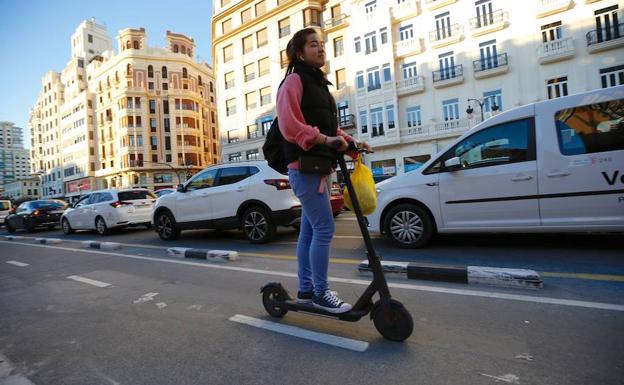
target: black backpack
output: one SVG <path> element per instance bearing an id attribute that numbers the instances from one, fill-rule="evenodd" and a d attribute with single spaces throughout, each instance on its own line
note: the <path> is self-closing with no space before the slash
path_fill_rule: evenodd
<path id="1" fill-rule="evenodd" d="M 262 148 L 264 157 L 267 161 L 269 166 L 281 174 L 288 174 L 287 163 L 285 157 L 284 148 L 283 144 L 285 140 L 279 128 L 277 116 L 273 121 L 267 133 L 265 142 Z"/>

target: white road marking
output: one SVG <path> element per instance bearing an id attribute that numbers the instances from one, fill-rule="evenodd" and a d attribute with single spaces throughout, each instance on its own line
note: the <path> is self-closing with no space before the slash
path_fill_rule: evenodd
<path id="1" fill-rule="evenodd" d="M 565 299 L 512 294 L 475 290 L 459 289 L 431 286 L 388 282 L 389 287 L 394 288 L 427 292 L 468 296 L 509 300 L 546 304 L 579 307 L 593 309 L 607 310 L 624 312 L 624 305 L 616 304 Z M 232 266 L 228 266 L 161 258 L 132 255 L 89 249 L 74 249 L 66 247 L 62 247 L 24 243 L 5 241 L 0 241 L 0 243 L 5 243 L 35 247 L 55 249 L 80 253 L 97 254 L 164 263 L 178 264 L 213 269 L 217 269 L 251 273 L 264 275 L 297 278 L 297 274 L 295 273 L 256 269 Z M 370 285 L 370 280 L 340 278 L 336 277 L 329 277 L 328 280 L 334 282 L 366 286 Z"/>
<path id="2" fill-rule="evenodd" d="M 110 286 L 111 286 L 111 284 L 91 279 L 74 275 L 66 277 L 69 279 L 80 282 L 103 288 Z"/>
<path id="3" fill-rule="evenodd" d="M 237 314 L 228 320 L 288 335 L 313 341 L 359 352 L 364 352 L 369 346 L 368 342 L 361 341 L 308 330 L 292 326 L 259 319 Z"/>
<path id="4" fill-rule="evenodd" d="M 155 296 L 157 296 L 159 293 L 150 292 L 143 295 L 138 299 L 133 301 L 134 304 L 136 304 L 148 302 L 153 300 Z"/>
<path id="5" fill-rule="evenodd" d="M 21 267 L 29 266 L 29 264 L 16 261 L 6 261 L 7 264 L 10 264 Z"/>
<path id="6" fill-rule="evenodd" d="M 513 374 L 508 374 L 501 376 L 495 376 L 483 373 L 480 374 L 483 376 L 488 377 L 496 380 L 496 382 L 502 381 L 507 383 L 516 384 L 520 384 L 519 379 L 520 378 Z"/>
<path id="7" fill-rule="evenodd" d="M 203 306 L 204 305 L 191 305 L 186 308 L 188 310 L 201 310 Z"/>
<path id="8" fill-rule="evenodd" d="M 522 359 L 528 361 L 533 361 L 533 356 L 528 353 L 524 353 L 520 354 L 518 354 L 518 355 L 514 357 L 517 359 Z"/>
<path id="9" fill-rule="evenodd" d="M 167 304 L 163 302 L 158 302 L 157 304 L 156 302 L 156 306 L 160 309 L 164 309 L 163 308 L 167 307 Z"/>

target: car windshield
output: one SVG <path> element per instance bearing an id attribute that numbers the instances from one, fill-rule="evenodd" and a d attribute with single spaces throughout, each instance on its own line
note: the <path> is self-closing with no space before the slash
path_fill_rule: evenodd
<path id="1" fill-rule="evenodd" d="M 10 208 L 10 202 L 6 201 L 1 201 L 0 204 L 0 210 L 9 210 Z"/>
<path id="2" fill-rule="evenodd" d="M 35 202 L 31 202 L 33 208 L 38 209 L 61 209 L 66 207 L 66 205 L 64 202 L 56 201 L 33 201 Z"/>
<path id="3" fill-rule="evenodd" d="M 144 199 L 156 199 L 156 197 L 150 192 L 146 190 L 132 190 L 130 191 L 123 191 L 118 193 L 119 200 L 122 201 L 126 201 Z"/>

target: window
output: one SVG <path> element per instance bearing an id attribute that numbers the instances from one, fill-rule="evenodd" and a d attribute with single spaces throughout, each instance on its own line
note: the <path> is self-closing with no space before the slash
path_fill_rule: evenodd
<path id="1" fill-rule="evenodd" d="M 395 128 L 394 106 L 395 105 L 387 105 L 386 108 L 386 113 L 388 128 L 391 129 Z"/>
<path id="2" fill-rule="evenodd" d="M 231 88 L 235 86 L 235 74 L 233 71 L 225 74 L 225 89 L 227 89 Z"/>
<path id="3" fill-rule="evenodd" d="M 493 103 L 495 102 L 498 108 L 497 111 L 502 111 L 503 107 L 502 100 L 502 93 L 500 89 L 498 90 L 484 92 L 483 96 L 484 104 L 483 108 L 483 112 L 491 115 L 494 111 L 492 109 Z"/>
<path id="4" fill-rule="evenodd" d="M 418 127 L 422 126 L 421 110 L 421 106 L 415 106 L 413 107 L 409 107 L 406 109 L 407 121 L 408 127 Z"/>
<path id="5" fill-rule="evenodd" d="M 251 52 L 253 49 L 253 35 L 248 35 L 250 36 L 243 37 L 242 41 L 242 45 L 243 53 L 244 54 Z"/>
<path id="6" fill-rule="evenodd" d="M 232 44 L 229 45 L 223 48 L 223 52 L 224 62 L 227 62 L 233 59 L 233 48 Z"/>
<path id="7" fill-rule="evenodd" d="M 265 75 L 269 74 L 269 58 L 267 57 L 262 59 L 261 58 L 258 62 L 258 64 L 259 76 L 261 77 Z"/>
<path id="8" fill-rule="evenodd" d="M 321 23 L 320 22 L 321 18 L 321 14 L 320 10 L 316 9 L 308 8 L 303 11 L 304 21 L 304 29 L 305 27 L 316 26 L 321 27 Z"/>
<path id="9" fill-rule="evenodd" d="M 548 99 L 556 98 L 568 95 L 568 81 L 567 76 L 563 76 L 565 77 L 555 78 L 547 80 L 547 93 Z"/>
<path id="10" fill-rule="evenodd" d="M 93 43 L 93 35 L 89 34 L 88 35 L 88 43 Z"/>
<path id="11" fill-rule="evenodd" d="M 380 75 L 378 67 L 375 67 L 367 70 L 368 86 L 368 91 L 371 91 L 376 90 L 381 88 Z"/>
<path id="12" fill-rule="evenodd" d="M 435 22 L 436 26 L 435 37 L 434 41 L 441 40 L 450 37 L 451 35 L 450 13 L 448 12 L 442 14 L 435 17 Z"/>
<path id="13" fill-rule="evenodd" d="M 157 122 L 155 118 L 150 118 L 150 126 L 151 132 L 156 132 L 157 126 Z"/>
<path id="14" fill-rule="evenodd" d="M 162 85 L 162 89 L 163 91 L 167 91 L 168 89 L 168 83 L 163 83 Z"/>
<path id="15" fill-rule="evenodd" d="M 193 178 L 186 186 L 186 191 L 192 191 L 207 188 L 213 187 L 214 186 L 217 173 L 218 170 L 213 169 L 202 172 Z"/>
<path id="16" fill-rule="evenodd" d="M 281 52 L 280 50 L 280 60 L 281 68 L 285 68 L 288 66 L 288 62 L 289 62 L 286 50 L 282 50 Z"/>
<path id="17" fill-rule="evenodd" d="M 385 135 L 384 134 L 383 119 L 382 108 L 380 107 L 370 109 L 370 114 L 372 134 L 373 137 Z"/>
<path id="18" fill-rule="evenodd" d="M 279 33 L 279 37 L 282 38 L 288 36 L 290 33 L 290 18 L 286 18 L 278 21 Z"/>
<path id="19" fill-rule="evenodd" d="M 343 67 L 343 69 L 338 69 L 335 74 L 336 76 L 336 87 L 337 89 L 341 89 L 346 87 L 346 71 Z"/>
<path id="20" fill-rule="evenodd" d="M 133 43 L 133 48 L 135 49 L 139 49 L 139 42 L 135 40 Z"/>
<path id="21" fill-rule="evenodd" d="M 413 24 L 406 25 L 399 28 L 399 40 L 402 41 L 410 39 L 412 39 L 414 35 L 413 34 L 413 26 Z"/>
<path id="22" fill-rule="evenodd" d="M 273 120 L 273 118 L 269 116 L 270 117 L 266 117 L 261 120 L 262 135 L 264 136 L 269 130 Z"/>
<path id="23" fill-rule="evenodd" d="M 168 77 L 167 72 L 167 68 L 168 67 L 164 66 L 161 68 L 162 78 L 165 79 Z"/>
<path id="24" fill-rule="evenodd" d="M 222 22 L 222 34 L 225 34 L 231 31 L 232 29 L 232 22 L 231 18 L 228 18 L 228 19 Z"/>
<path id="25" fill-rule="evenodd" d="M 246 156 L 247 160 L 255 160 L 259 159 L 259 152 L 256 148 L 255 150 L 249 150 L 246 152 Z"/>
<path id="26" fill-rule="evenodd" d="M 182 78 L 186 79 L 187 77 L 188 79 L 188 72 L 186 68 L 184 66 L 182 69 Z"/>
<path id="27" fill-rule="evenodd" d="M 163 99 L 163 113 L 165 114 L 169 114 L 169 101 L 165 99 L 164 101 Z"/>
<path id="28" fill-rule="evenodd" d="M 250 21 L 252 17 L 252 10 L 251 8 L 247 8 L 241 12 L 241 25 Z"/>
<path id="29" fill-rule="evenodd" d="M 459 101 L 456 97 L 455 99 L 451 99 L 449 100 L 443 101 L 443 113 L 444 119 L 445 121 L 454 120 L 458 120 L 459 118 Z"/>
<path id="30" fill-rule="evenodd" d="M 387 43 L 387 27 L 386 29 L 385 27 L 380 29 L 380 35 L 382 45 Z"/>
<path id="31" fill-rule="evenodd" d="M 337 57 L 342 56 L 344 53 L 344 44 L 343 37 L 339 37 L 334 39 L 333 44 L 334 52 L 334 56 Z"/>
<path id="32" fill-rule="evenodd" d="M 373 176 L 373 178 L 376 183 L 382 180 L 392 176 L 396 175 L 397 170 L 396 165 L 396 159 L 385 159 L 387 160 L 371 161 L 371 169 Z"/>
<path id="33" fill-rule="evenodd" d="M 358 89 L 363 89 L 364 87 L 364 76 L 362 71 L 358 71 L 356 77 L 356 84 Z"/>
<path id="34" fill-rule="evenodd" d="M 267 28 L 264 28 L 256 32 L 257 47 L 259 48 L 268 44 L 268 39 Z"/>
<path id="35" fill-rule="evenodd" d="M 155 113 L 156 111 L 156 101 L 152 99 L 150 99 L 149 102 L 149 112 L 151 113 Z"/>
<path id="36" fill-rule="evenodd" d="M 225 168 L 221 168 L 217 184 L 219 186 L 228 185 L 232 184 L 237 183 L 249 177 L 248 167 L 229 167 Z"/>
<path id="37" fill-rule="evenodd" d="M 409 172 L 419 168 L 431 158 L 431 155 L 426 154 L 428 155 L 421 155 L 406 157 L 403 158 L 404 168 L 404 172 Z"/>
<path id="38" fill-rule="evenodd" d="M 154 75 L 153 71 L 153 67 L 154 66 L 150 65 L 148 67 L 148 78 L 153 78 Z"/>
<path id="39" fill-rule="evenodd" d="M 236 99 L 233 98 L 226 101 L 226 116 L 230 116 L 236 114 Z"/>
<path id="40" fill-rule="evenodd" d="M 372 53 L 377 51 L 376 34 L 376 32 L 372 32 L 365 35 L 365 38 L 366 54 Z"/>
<path id="41" fill-rule="evenodd" d="M 171 137 L 169 136 L 165 136 L 165 150 L 171 150 Z"/>
<path id="42" fill-rule="evenodd" d="M 358 37 L 354 39 L 355 50 L 357 54 L 358 53 L 361 52 L 361 42 L 359 37 Z"/>
<path id="43" fill-rule="evenodd" d="M 377 1 L 375 0 L 365 4 L 365 13 L 368 14 L 372 14 L 375 10 L 377 6 Z"/>
<path id="44" fill-rule="evenodd" d="M 251 81 L 251 80 L 255 79 L 255 67 L 254 63 L 249 64 L 244 66 L 244 70 L 245 82 Z"/>
<path id="45" fill-rule="evenodd" d="M 623 25 L 618 21 L 618 4 L 594 11 L 596 27 L 595 35 L 588 35 L 588 44 L 593 44 L 620 38 L 622 35 L 622 29 Z"/>
<path id="46" fill-rule="evenodd" d="M 257 124 L 247 125 L 247 138 L 250 139 L 255 139 L 259 137 L 260 135 L 257 128 Z"/>
<path id="47" fill-rule="evenodd" d="M 455 66 L 454 55 L 453 51 L 447 53 L 439 55 L 439 64 L 440 68 L 439 73 L 439 80 L 444 80 L 454 78 L 458 76 L 458 67 L 460 66 Z M 434 76 L 434 81 L 436 80 L 436 76 Z"/>
<path id="48" fill-rule="evenodd" d="M 242 159 L 241 153 L 239 152 L 237 153 L 229 154 L 228 157 L 228 161 L 231 162 L 240 162 Z"/>
<path id="49" fill-rule="evenodd" d="M 260 105 L 262 106 L 269 105 L 271 102 L 271 89 L 270 87 L 267 87 L 260 89 Z"/>
<path id="50" fill-rule="evenodd" d="M 256 100 L 256 95 L 255 91 L 253 92 L 247 93 L 245 96 L 246 102 L 246 106 L 247 110 L 250 110 L 256 108 L 257 105 Z"/>
<path id="51" fill-rule="evenodd" d="M 552 23 L 542 26 L 541 25 L 542 39 L 543 43 L 549 42 L 562 39 L 562 30 L 561 26 L 562 24 L 560 20 L 556 22 Z"/>
<path id="52" fill-rule="evenodd" d="M 390 65 L 391 64 L 384 64 L 382 70 L 383 68 L 383 72 L 384 82 L 391 82 L 392 80 Z"/>
<path id="53" fill-rule="evenodd" d="M 361 132 L 362 134 L 366 134 L 368 129 L 367 122 L 367 114 L 366 110 L 360 110 L 359 115 L 359 119 Z"/>
<path id="54" fill-rule="evenodd" d="M 238 142 L 239 138 L 238 135 L 238 131 L 239 130 L 235 129 L 227 132 L 227 135 L 228 143 L 234 143 Z"/>
<path id="55" fill-rule="evenodd" d="M 417 63 L 415 62 L 411 62 L 407 63 L 402 64 L 402 71 L 403 77 L 404 79 L 408 79 L 417 77 Z"/>
<path id="56" fill-rule="evenodd" d="M 602 88 L 606 88 L 624 84 L 624 65 L 617 66 L 608 68 L 600 69 L 600 73 L 601 83 Z"/>
<path id="57" fill-rule="evenodd" d="M 492 24 L 494 21 L 494 17 L 492 7 L 492 0 L 480 0 L 475 3 L 476 9 L 476 16 L 477 22 L 476 27 L 478 28 Z"/>
<path id="58" fill-rule="evenodd" d="M 624 99 L 620 99 L 609 102 L 592 104 L 559 111 L 555 114 L 555 120 L 560 150 L 563 155 L 575 155 L 620 150 L 624 150 Z"/>
<path id="59" fill-rule="evenodd" d="M 260 16 L 266 13 L 266 4 L 265 0 L 262 0 L 255 4 L 255 7 L 256 17 Z"/>
<path id="60" fill-rule="evenodd" d="M 151 149 L 153 150 L 157 150 L 157 138 L 156 136 L 152 136 L 150 137 Z"/>

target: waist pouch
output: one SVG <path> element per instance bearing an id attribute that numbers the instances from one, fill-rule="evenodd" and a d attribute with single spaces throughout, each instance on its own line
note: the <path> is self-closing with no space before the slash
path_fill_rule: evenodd
<path id="1" fill-rule="evenodd" d="M 313 174 L 328 175 L 332 173 L 333 166 L 332 161 L 330 158 L 322 156 L 307 154 L 304 153 L 299 156 L 299 172 L 307 174 Z"/>

